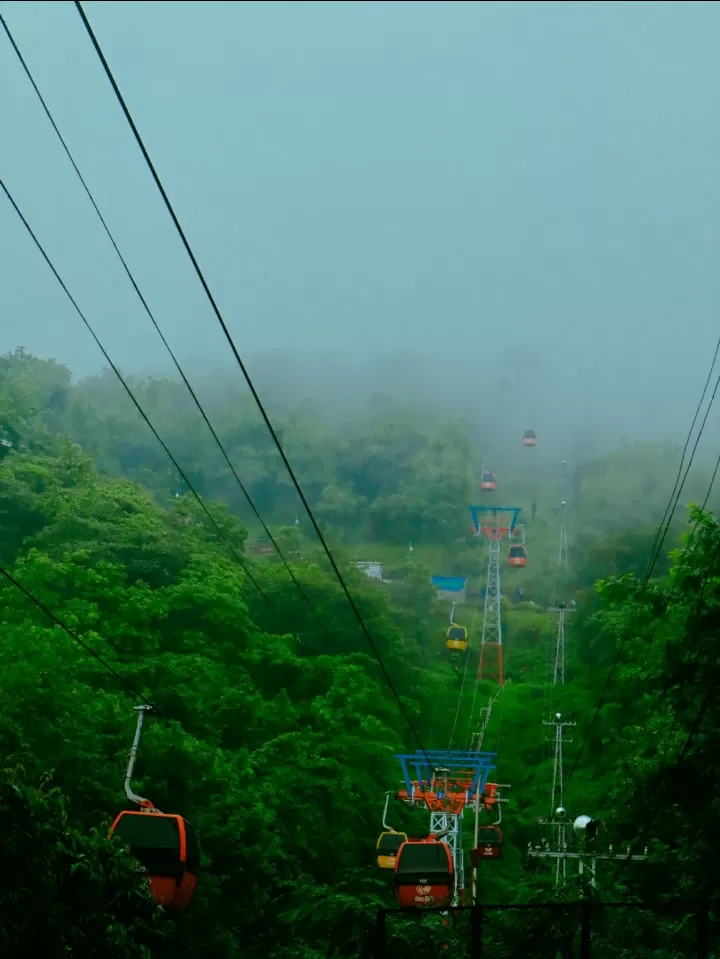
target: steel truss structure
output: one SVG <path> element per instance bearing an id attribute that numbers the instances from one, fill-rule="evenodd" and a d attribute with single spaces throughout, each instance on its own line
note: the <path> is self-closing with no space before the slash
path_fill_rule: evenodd
<path id="1" fill-rule="evenodd" d="M 489 772 L 494 769 L 495 753 L 445 750 L 395 755 L 401 765 L 405 788 L 398 792 L 396 798 L 414 805 L 424 804 L 430 813 L 430 834 L 438 836 L 449 846 L 454 861 L 455 881 L 453 904 L 456 905 L 464 899 L 465 886 L 464 857 L 462 842 L 462 823 L 464 811 L 468 804 L 485 805 L 495 800 L 495 788 L 488 784 Z M 490 795 L 485 796 L 487 785 Z"/>
<path id="2" fill-rule="evenodd" d="M 493 507 L 471 506 L 470 510 L 476 535 L 484 534 L 488 542 L 488 563 L 482 635 L 477 680 L 488 679 L 497 682 L 501 687 L 504 682 L 502 648 L 501 576 L 500 567 L 501 543 L 507 533 L 512 534 L 516 527 L 520 509 L 515 507 Z"/>

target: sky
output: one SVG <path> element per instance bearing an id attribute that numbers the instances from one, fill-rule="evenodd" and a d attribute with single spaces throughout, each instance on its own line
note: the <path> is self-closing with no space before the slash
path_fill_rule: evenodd
<path id="1" fill-rule="evenodd" d="M 85 9 L 239 348 L 264 384 L 274 372 L 312 385 L 325 378 L 337 395 L 353 379 L 355 391 L 402 388 L 468 416 L 501 417 L 512 432 L 532 426 L 565 434 L 601 428 L 617 436 L 682 437 L 687 429 L 720 331 L 720 4 L 681 2 L 315 2 L 178 3 L 86 2 Z M 229 364 L 228 350 L 72 3 L 0 2 L 0 8 L 136 278 L 180 360 L 198 372 Z M 0 31 L 0 175 L 113 358 L 126 370 L 167 370 L 167 360 L 4 34 Z M 0 196 L 0 352 L 19 346 L 66 363 L 78 377 L 100 369 L 103 359 L 4 198 Z"/>

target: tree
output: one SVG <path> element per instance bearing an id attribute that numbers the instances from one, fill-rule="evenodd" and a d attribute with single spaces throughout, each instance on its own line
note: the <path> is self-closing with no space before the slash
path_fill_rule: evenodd
<path id="1" fill-rule="evenodd" d="M 21 768 L 0 775 L 0 954 L 9 959 L 36 956 L 58 959 L 69 954 L 80 959 L 96 959 L 100 955 L 113 959 L 156 956 L 163 940 L 159 908 L 153 903 L 146 878 L 119 842 L 111 842 L 97 830 L 84 834 L 70 825 L 66 809 L 67 801 L 58 788 L 49 788 L 48 777 L 29 782 Z"/>

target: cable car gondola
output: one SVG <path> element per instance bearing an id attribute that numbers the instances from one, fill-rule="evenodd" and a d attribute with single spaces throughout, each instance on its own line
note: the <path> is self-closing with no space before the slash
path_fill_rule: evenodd
<path id="1" fill-rule="evenodd" d="M 468 631 L 466 627 L 455 624 L 452 624 L 449 628 L 446 635 L 446 645 L 449 650 L 453 651 L 466 652 L 468 645 Z"/>
<path id="2" fill-rule="evenodd" d="M 377 865 L 381 868 L 395 869 L 397 853 L 401 845 L 408 840 L 407 833 L 398 832 L 392 831 L 384 831 L 379 837 L 376 848 L 377 852 Z"/>
<path id="3" fill-rule="evenodd" d="M 477 847 L 472 850 L 472 863 L 475 868 L 479 862 L 488 859 L 496 859 L 501 857 L 503 840 L 501 830 L 496 825 L 478 827 Z"/>
<path id="4" fill-rule="evenodd" d="M 481 480 L 480 485 L 482 490 L 492 491 L 496 489 L 496 475 L 494 471 L 484 471 L 481 475 Z"/>
<path id="5" fill-rule="evenodd" d="M 517 544 L 510 546 L 508 554 L 509 566 L 522 567 L 526 566 L 527 558 L 527 551 L 524 545 Z"/>
<path id="6" fill-rule="evenodd" d="M 535 430 L 525 430 L 523 437 L 523 445 L 530 447 L 536 445 L 536 435 Z"/>
<path id="7" fill-rule="evenodd" d="M 409 840 L 402 844 L 397 854 L 394 877 L 396 894 L 399 904 L 404 907 L 426 908 L 430 906 L 443 906 L 449 903 L 454 893 L 455 873 L 451 851 L 446 843 L 431 838 L 423 840 Z"/>
<path id="8" fill-rule="evenodd" d="M 122 810 L 111 825 L 109 837 L 117 836 L 125 842 L 133 855 L 148 873 L 151 893 L 158 904 L 172 909 L 183 910 L 188 906 L 195 890 L 200 862 L 200 847 L 192 824 L 178 814 L 166 814 L 155 808 L 151 801 L 133 793 L 131 784 L 145 713 L 152 709 L 148 706 L 138 706 L 138 721 L 125 779 L 125 791 L 128 799 L 140 806 L 140 810 Z"/>
<path id="9" fill-rule="evenodd" d="M 193 826 L 180 815 L 162 813 L 152 807 L 141 811 L 125 810 L 118 815 L 112 825 L 110 833 L 122 839 L 130 849 L 132 854 L 150 875 L 150 892 L 158 904 L 170 908 L 182 910 L 187 907 L 195 890 L 200 859 L 199 845 Z"/>

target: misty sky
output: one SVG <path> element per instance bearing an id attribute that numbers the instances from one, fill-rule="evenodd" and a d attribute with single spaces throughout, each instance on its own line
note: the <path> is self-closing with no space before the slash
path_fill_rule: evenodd
<path id="1" fill-rule="evenodd" d="M 678 2 L 603 3 L 323 2 L 314 3 L 88 2 L 85 8 L 240 348 L 251 358 L 267 350 L 293 350 L 299 370 L 310 353 L 341 356 L 360 365 L 369 356 L 391 385 L 394 354 L 407 353 L 434 395 L 490 407 L 516 394 L 514 427 L 601 417 L 617 420 L 617 434 L 681 435 L 688 426 L 720 327 L 720 4 Z M 227 361 L 227 350 L 72 3 L 0 2 L 1 9 L 146 296 L 181 359 L 210 366 Z M 0 34 L 0 173 L 115 359 L 128 369 L 165 369 L 168 363 L 3 33 Z M 79 376 L 97 369 L 103 361 L 4 199 L 0 198 L 0 351 L 20 345 L 68 363 Z"/>

